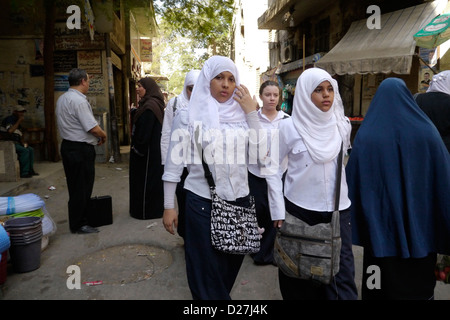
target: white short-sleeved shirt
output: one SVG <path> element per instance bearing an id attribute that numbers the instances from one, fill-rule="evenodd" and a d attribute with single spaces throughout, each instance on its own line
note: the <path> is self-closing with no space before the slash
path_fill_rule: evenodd
<path id="1" fill-rule="evenodd" d="M 98 145 L 98 139 L 88 131 L 98 125 L 93 114 L 92 109 L 84 94 L 75 89 L 70 88 L 69 90 L 58 98 L 56 106 L 56 113 L 58 128 L 62 139 L 78 142 L 84 142 L 93 145 Z"/>

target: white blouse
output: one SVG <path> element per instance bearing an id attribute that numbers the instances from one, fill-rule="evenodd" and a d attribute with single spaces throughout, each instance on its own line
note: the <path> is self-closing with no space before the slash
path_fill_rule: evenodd
<path id="1" fill-rule="evenodd" d="M 284 196 L 290 201 L 298 206 L 309 210 L 323 212 L 329 212 L 334 211 L 336 174 L 337 157 L 330 162 L 317 164 L 313 161 L 301 137 L 295 128 L 291 118 L 280 122 L 279 128 L 280 132 L 280 138 L 279 153 L 280 161 L 286 156 L 288 156 L 288 167 L 284 187 Z M 267 181 L 277 190 L 272 199 L 275 203 L 271 204 L 278 211 L 284 215 L 284 200 L 282 196 L 282 186 L 280 177 L 272 177 Z M 339 210 L 347 209 L 351 203 L 349 198 L 344 166 L 342 166 L 342 170 L 340 200 Z"/>
<path id="2" fill-rule="evenodd" d="M 278 111 L 277 116 L 271 121 L 267 116 L 262 113 L 262 108 L 258 110 L 258 114 L 261 128 L 267 132 L 267 140 L 268 146 L 278 138 L 278 128 L 280 121 L 291 116 L 282 111 Z M 248 166 L 248 170 L 254 175 L 261 178 L 266 176 L 265 171 L 266 168 L 260 164 L 251 164 L 251 162 Z M 282 163 L 280 167 L 281 172 L 284 173 L 287 168 L 287 156 Z"/>
<path id="3" fill-rule="evenodd" d="M 222 124 L 222 132 L 225 137 L 225 132 L 235 132 L 236 134 L 233 139 L 232 147 L 238 149 L 230 153 L 227 153 L 227 146 L 231 141 L 223 138 L 222 143 L 214 145 L 203 144 L 203 148 L 208 164 L 211 159 L 215 163 L 209 165 L 216 185 L 216 190 L 219 196 L 228 201 L 233 201 L 249 194 L 247 165 L 249 157 L 249 150 L 257 144 L 250 141 L 253 139 L 245 134 L 249 130 L 248 122 L 256 122 L 252 127 L 259 127 L 259 122 L 256 111 L 247 115 L 247 122 L 235 123 Z M 174 208 L 174 196 L 176 185 L 180 180 L 184 165 L 185 163 L 189 172 L 184 184 L 184 188 L 202 197 L 209 199 L 211 198 L 209 186 L 204 175 L 203 167 L 197 151 L 193 144 L 188 131 L 188 112 L 185 110 L 180 110 L 174 120 L 171 140 L 169 146 L 162 179 L 164 182 L 164 205 L 166 209 Z"/>
<path id="4" fill-rule="evenodd" d="M 170 140 L 170 135 L 172 130 L 172 126 L 174 118 L 174 112 L 173 107 L 177 98 L 177 97 L 170 99 L 165 108 L 165 113 L 164 113 L 162 129 L 161 140 L 160 144 L 161 148 L 161 156 L 163 166 L 165 164 Z"/>

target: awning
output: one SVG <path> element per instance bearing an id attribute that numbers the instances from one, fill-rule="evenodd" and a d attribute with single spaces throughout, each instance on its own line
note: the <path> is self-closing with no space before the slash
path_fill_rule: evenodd
<path id="1" fill-rule="evenodd" d="M 324 69 L 330 73 L 339 75 L 348 74 L 387 73 L 409 74 L 416 45 L 412 36 L 445 8 L 445 1 L 435 1 L 381 15 L 381 29 L 369 29 L 367 25 L 367 19 L 353 22 L 345 36 L 325 56 L 315 63 L 315 66 Z"/>

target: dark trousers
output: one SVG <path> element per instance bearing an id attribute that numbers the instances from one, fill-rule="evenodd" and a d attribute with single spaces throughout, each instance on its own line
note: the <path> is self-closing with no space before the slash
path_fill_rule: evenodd
<path id="1" fill-rule="evenodd" d="M 362 300 L 433 300 L 436 281 L 434 270 L 436 265 L 437 255 L 434 253 L 424 258 L 374 257 L 370 255 L 369 250 L 364 250 L 362 288 Z M 369 266 L 377 266 L 380 274 L 376 275 L 374 271 L 368 271 Z M 378 281 L 379 286 L 373 286 Z M 374 277 L 378 276 L 378 280 Z"/>
<path id="2" fill-rule="evenodd" d="M 237 255 L 224 253 L 217 250 L 212 247 L 210 235 L 211 207 L 211 200 L 203 198 L 189 191 L 186 191 L 186 200 L 185 221 L 186 225 L 185 244 L 186 271 L 189 285 L 193 299 L 202 300 L 231 300 L 230 294 L 243 261 L 245 255 Z"/>
<path id="3" fill-rule="evenodd" d="M 30 174 L 34 172 L 33 165 L 34 167 L 34 150 L 31 146 L 25 147 L 18 143 L 15 144 L 16 153 L 17 153 L 20 166 L 20 176 L 25 176 Z"/>
<path id="4" fill-rule="evenodd" d="M 328 285 L 324 285 L 313 281 L 293 278 L 285 275 L 279 270 L 279 277 L 280 289 L 283 299 L 288 300 L 357 300 L 358 296 L 355 280 L 355 275 L 354 260 L 352 248 L 351 219 L 350 210 L 344 210 L 340 212 L 340 232 L 342 243 L 340 258 L 339 272 L 335 276 L 332 283 Z M 317 212 L 304 209 L 297 206 L 285 198 L 286 210 L 293 215 L 312 225 L 331 221 L 332 212 Z"/>
<path id="5" fill-rule="evenodd" d="M 61 153 L 67 184 L 69 195 L 68 207 L 69 225 L 71 231 L 75 232 L 82 226 L 87 224 L 88 205 L 92 194 L 95 177 L 95 157 L 96 155 L 94 146 L 86 143 L 63 140 L 61 146 Z"/>
<path id="6" fill-rule="evenodd" d="M 273 225 L 273 222 L 271 218 L 268 200 L 267 184 L 266 179 L 258 177 L 249 172 L 248 177 L 250 193 L 255 198 L 256 212 L 259 227 L 266 229 L 262 235 L 259 252 L 251 255 L 251 256 L 256 264 L 271 264 L 273 261 L 273 252 L 276 233 L 276 229 Z"/>

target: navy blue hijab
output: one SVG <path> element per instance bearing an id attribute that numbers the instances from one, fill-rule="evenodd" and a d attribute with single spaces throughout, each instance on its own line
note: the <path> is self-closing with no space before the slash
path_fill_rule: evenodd
<path id="1" fill-rule="evenodd" d="M 388 78 L 381 83 L 371 103 L 365 118 L 356 136 L 346 169 L 350 198 L 352 202 L 351 211 L 352 215 L 353 243 L 362 246 L 372 255 L 376 257 L 422 258 L 433 252 L 450 254 L 450 156 L 436 128 L 422 110 L 418 107 L 403 80 L 396 78 Z"/>

